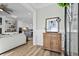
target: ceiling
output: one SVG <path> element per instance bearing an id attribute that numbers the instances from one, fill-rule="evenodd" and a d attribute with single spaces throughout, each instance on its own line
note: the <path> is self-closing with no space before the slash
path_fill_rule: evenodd
<path id="1" fill-rule="evenodd" d="M 10 8 L 14 10 L 13 15 L 16 15 L 18 19 L 29 24 L 31 24 L 33 22 L 32 19 L 33 18 L 32 15 L 33 15 L 30 11 L 20 4 L 18 3 L 14 4 L 10 3 L 12 4 L 8 4 Z"/>
<path id="2" fill-rule="evenodd" d="M 17 19 L 27 23 L 28 24 L 32 24 L 33 22 L 33 14 L 31 10 L 31 9 L 36 10 L 40 8 L 46 7 L 47 6 L 52 4 L 50 3 L 8 3 L 8 7 L 12 9 L 14 12 L 13 11 L 12 15 L 17 16 Z M 1 16 L 3 13 L 0 12 Z"/>

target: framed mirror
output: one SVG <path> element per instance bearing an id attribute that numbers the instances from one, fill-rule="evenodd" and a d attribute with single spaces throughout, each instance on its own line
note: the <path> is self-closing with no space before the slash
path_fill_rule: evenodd
<path id="1" fill-rule="evenodd" d="M 59 26 L 60 18 L 58 17 L 54 17 L 50 18 L 48 18 L 47 17 L 45 26 L 46 32 L 59 32 Z"/>

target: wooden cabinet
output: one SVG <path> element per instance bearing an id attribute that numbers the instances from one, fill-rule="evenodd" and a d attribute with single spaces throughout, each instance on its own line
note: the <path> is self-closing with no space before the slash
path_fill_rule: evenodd
<path id="1" fill-rule="evenodd" d="M 57 32 L 52 33 L 50 32 L 45 32 L 47 33 L 43 33 L 43 39 L 44 37 L 43 44 L 44 49 L 46 49 L 57 52 L 61 52 L 61 34 Z"/>
<path id="2" fill-rule="evenodd" d="M 50 49 L 50 41 L 51 37 L 47 34 L 45 34 L 44 37 L 45 41 L 44 39 L 44 48 L 51 50 Z M 46 37 L 46 35 L 47 35 L 47 36 Z M 48 41 L 48 39 L 49 39 L 49 40 Z"/>

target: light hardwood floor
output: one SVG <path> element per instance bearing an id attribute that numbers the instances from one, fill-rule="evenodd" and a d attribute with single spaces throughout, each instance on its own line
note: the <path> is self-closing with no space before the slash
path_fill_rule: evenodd
<path id="1" fill-rule="evenodd" d="M 45 50 L 40 46 L 34 46 L 32 43 L 32 41 L 28 41 L 28 43 L 23 45 L 11 50 L 4 53 L 0 55 L 1 56 L 59 56 L 62 55 L 54 52 L 51 52 L 47 50 Z"/>

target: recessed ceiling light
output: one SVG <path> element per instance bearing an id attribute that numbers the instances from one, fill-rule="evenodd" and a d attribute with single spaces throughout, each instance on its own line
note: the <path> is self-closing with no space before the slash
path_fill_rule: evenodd
<path id="1" fill-rule="evenodd" d="M 3 11 L 1 8 L 0 11 Z"/>

